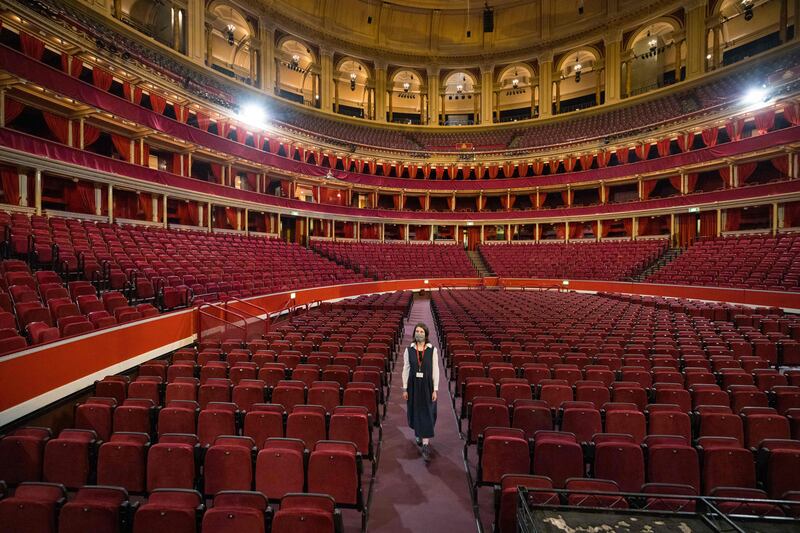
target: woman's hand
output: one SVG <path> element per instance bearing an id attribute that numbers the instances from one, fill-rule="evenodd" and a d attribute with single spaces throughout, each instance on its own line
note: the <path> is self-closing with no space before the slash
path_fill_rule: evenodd
<path id="1" fill-rule="evenodd" d="M 432 401 L 437 401 L 437 397 L 438 397 L 437 391 L 433 391 L 432 396 Z"/>
<path id="2" fill-rule="evenodd" d="M 408 393 L 407 391 L 403 391 L 402 396 L 404 398 L 402 399 L 407 401 L 408 399 Z"/>

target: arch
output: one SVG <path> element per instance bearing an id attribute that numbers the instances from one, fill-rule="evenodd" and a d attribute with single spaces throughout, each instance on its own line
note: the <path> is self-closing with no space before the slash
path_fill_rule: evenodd
<path id="1" fill-rule="evenodd" d="M 242 24 L 241 29 L 249 35 L 257 35 L 257 29 L 253 23 L 253 19 L 250 13 L 245 12 L 237 5 L 226 0 L 213 0 L 206 6 L 206 12 L 216 16 L 216 17 L 237 19 L 240 24 Z"/>
<path id="2" fill-rule="evenodd" d="M 663 41 L 662 45 L 674 40 L 673 34 L 681 30 L 682 28 L 681 22 L 671 16 L 663 16 L 647 22 L 638 27 L 634 32 L 630 34 L 625 46 L 625 50 L 632 50 L 636 44 L 647 37 L 648 32 L 653 36 L 659 38 Z"/>
<path id="3" fill-rule="evenodd" d="M 389 83 L 393 86 L 396 82 L 401 85 L 405 82 L 409 82 L 413 88 L 415 87 L 419 89 L 426 85 L 427 79 L 418 69 L 411 67 L 398 67 L 393 71 L 389 77 Z"/>
<path id="4" fill-rule="evenodd" d="M 172 7 L 166 4 L 153 2 L 146 0 L 134 0 L 131 4 L 128 11 L 130 19 L 141 26 L 156 39 L 162 42 L 172 42 Z"/>
<path id="5" fill-rule="evenodd" d="M 501 69 L 496 78 L 496 82 L 502 84 L 505 79 L 512 79 L 518 75 L 514 73 L 516 70 L 517 74 L 520 70 L 524 70 L 527 73 L 529 80 L 537 76 L 537 71 L 531 64 L 524 62 L 517 62 L 508 65 Z"/>
<path id="6" fill-rule="evenodd" d="M 572 66 L 568 63 L 574 63 L 576 59 L 585 67 L 589 63 L 594 69 L 594 64 L 600 61 L 603 57 L 602 52 L 596 47 L 592 45 L 586 45 L 572 49 L 561 56 L 556 66 L 555 72 L 561 72 L 565 69 L 572 73 Z"/>
<path id="7" fill-rule="evenodd" d="M 300 67 L 308 70 L 311 66 L 319 64 L 318 57 L 311 45 L 301 39 L 291 35 L 285 35 L 280 38 L 276 44 L 276 50 L 290 54 L 297 53 L 300 59 Z"/>
<path id="8" fill-rule="evenodd" d="M 467 94 L 476 92 L 479 86 L 479 81 L 473 73 L 465 69 L 449 71 L 442 78 L 442 90 L 444 94 L 450 94 L 463 93 Z M 460 84 L 462 88 L 461 91 L 457 90 Z"/>
<path id="9" fill-rule="evenodd" d="M 334 74 L 344 72 L 348 74 L 354 73 L 357 75 L 356 79 L 357 83 L 369 83 L 373 78 L 371 69 L 367 65 L 366 63 L 359 59 L 351 56 L 346 56 L 339 59 L 339 60 L 334 67 Z"/>

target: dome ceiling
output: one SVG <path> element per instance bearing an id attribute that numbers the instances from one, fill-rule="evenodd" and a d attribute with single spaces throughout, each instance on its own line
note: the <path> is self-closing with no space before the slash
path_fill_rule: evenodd
<path id="1" fill-rule="evenodd" d="M 348 53 L 365 57 L 381 57 L 394 62 L 462 64 L 500 59 L 505 60 L 531 55 L 539 51 L 584 38 L 598 39 L 608 27 L 620 27 L 673 11 L 686 2 L 643 0 L 493 0 L 488 3 L 493 12 L 494 32 L 483 32 L 484 2 L 477 0 L 406 0 L 390 1 L 368 0 L 244 0 L 277 27 L 301 37 Z"/>

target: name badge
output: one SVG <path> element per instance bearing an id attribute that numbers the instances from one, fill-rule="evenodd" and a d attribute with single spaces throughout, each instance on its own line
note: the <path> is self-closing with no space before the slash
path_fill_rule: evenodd
<path id="1" fill-rule="evenodd" d="M 423 372 L 416 372 L 416 378 L 423 378 L 424 376 Z"/>

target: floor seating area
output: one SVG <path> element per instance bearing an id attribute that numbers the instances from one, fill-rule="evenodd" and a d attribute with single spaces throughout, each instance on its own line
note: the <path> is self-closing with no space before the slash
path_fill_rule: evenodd
<path id="1" fill-rule="evenodd" d="M 298 245 L 262 237 L 149 228 L 34 215 L 0 213 L 0 226 L 5 236 L 3 246 L 6 258 L 0 265 L 0 352 L 14 351 L 35 344 L 149 316 L 194 303 L 223 299 L 228 296 L 243 297 L 300 288 L 363 281 L 363 276 Z"/>
<path id="2" fill-rule="evenodd" d="M 488 265 L 497 276 L 507 277 L 575 279 L 623 280 L 639 273 L 666 251 L 668 244 L 666 240 L 655 240 L 563 243 L 535 244 L 503 244 L 481 245 L 478 250 Z"/>
<path id="3" fill-rule="evenodd" d="M 751 235 L 702 239 L 689 246 L 683 254 L 647 278 L 647 282 L 660 283 L 713 286 L 784 291 L 800 291 L 800 234 L 781 234 L 776 236 L 768 235 Z"/>
<path id="4" fill-rule="evenodd" d="M 455 290 L 432 294 L 432 305 L 456 409 L 459 414 L 476 497 L 480 500 L 483 487 L 496 487 L 500 531 L 514 531 L 513 494 L 517 485 L 570 490 L 569 497 L 543 491 L 540 502 L 628 508 L 632 501 L 622 496 L 590 500 L 579 492 L 597 490 L 674 495 L 707 495 L 725 498 L 797 498 L 800 485 L 795 474 L 800 466 L 800 369 L 788 370 L 781 365 L 800 365 L 800 317 L 782 314 L 779 310 L 648 297 L 542 292 Z M 779 515 L 792 512 L 779 505 L 727 501 L 720 504 L 724 512 Z M 674 501 L 648 502 L 658 509 Z"/>
<path id="5" fill-rule="evenodd" d="M 199 523 L 203 532 L 262 531 L 270 520 L 273 532 L 333 531 L 332 525 L 353 524 L 344 508 L 360 511 L 364 527 L 366 495 L 377 468 L 388 380 L 411 301 L 411 293 L 389 293 L 321 306 L 278 323 L 266 338 L 244 345 L 230 341 L 179 349 L 168 358 L 143 363 L 134 376 L 109 376 L 95 383 L 93 395 L 75 405 L 73 422 L 64 428 L 22 427 L 0 437 L 0 478 L 14 494 L 0 501 L 0 531 L 57 531 L 105 531 L 166 531 L 196 531 Z"/>
<path id="6" fill-rule="evenodd" d="M 364 243 L 314 242 L 313 247 L 321 254 L 330 258 L 338 263 L 370 277 L 381 280 L 447 277 L 474 277 L 478 274 L 462 246 L 456 245 L 388 243 Z"/>

